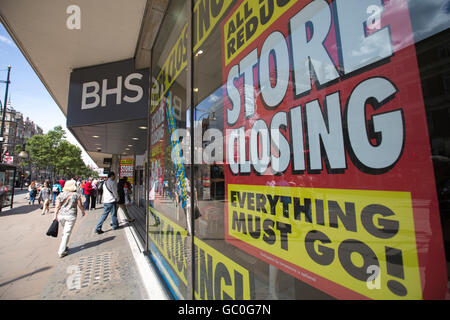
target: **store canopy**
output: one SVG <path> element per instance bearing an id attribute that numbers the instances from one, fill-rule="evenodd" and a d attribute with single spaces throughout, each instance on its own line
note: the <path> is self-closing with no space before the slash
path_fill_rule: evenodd
<path id="1" fill-rule="evenodd" d="M 68 112 L 70 78 L 72 71 L 81 68 L 130 59 L 134 59 L 136 69 L 148 68 L 150 64 L 150 50 L 167 5 L 168 0 L 95 0 L 64 1 L 44 0 L 35 1 L 21 0 L 0 0 L 0 17 L 1 21 L 52 97 L 67 118 Z M 146 147 L 146 138 L 143 130 L 130 133 L 128 137 L 127 128 L 137 128 L 146 126 L 146 119 L 136 119 L 123 122 L 115 122 L 81 126 L 76 129 L 70 129 L 99 167 L 104 167 L 103 158 L 120 153 L 138 154 L 144 152 Z M 79 29 L 69 29 L 67 23 L 74 13 L 67 8 L 75 3 L 80 9 Z M 139 138 L 131 142 L 126 139 Z M 103 137 L 101 142 L 95 136 Z"/>

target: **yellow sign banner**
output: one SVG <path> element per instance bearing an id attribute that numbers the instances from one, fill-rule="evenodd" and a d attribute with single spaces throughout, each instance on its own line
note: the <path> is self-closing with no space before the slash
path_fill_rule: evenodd
<path id="1" fill-rule="evenodd" d="M 161 100 L 187 65 L 188 33 L 188 24 L 186 23 L 163 65 L 157 77 L 152 86 L 151 95 L 151 107 L 150 114 L 153 113 Z M 216 25 L 234 1 L 232 0 L 224 0 L 220 1 L 212 0 L 198 0 L 195 4 L 193 10 L 193 20 L 194 28 L 193 41 L 194 45 L 192 51 L 196 53 L 209 36 Z"/>
<path id="2" fill-rule="evenodd" d="M 160 219 L 160 224 L 157 231 L 149 230 L 149 237 L 160 252 L 168 264 L 170 265 L 177 275 L 186 286 L 188 285 L 188 273 L 186 255 L 186 250 L 189 246 L 188 242 L 187 231 L 163 215 L 159 213 L 153 208 L 149 207 L 149 209 Z"/>
<path id="3" fill-rule="evenodd" d="M 194 293 L 196 299 L 219 300 L 231 299 L 236 300 L 247 300 L 251 299 L 253 292 L 252 287 L 253 281 L 251 273 L 246 269 L 221 253 L 198 238 L 194 237 L 193 244 L 194 266 Z M 148 208 L 159 218 L 160 222 L 157 230 L 150 230 L 149 237 L 166 261 L 185 285 L 188 286 L 188 261 L 191 261 L 192 252 L 191 251 L 192 245 L 185 229 L 180 226 L 154 209 L 150 207 Z"/>
<path id="4" fill-rule="evenodd" d="M 200 300 L 250 300 L 252 296 L 251 284 L 253 283 L 249 271 L 194 236 L 194 261 L 196 261 L 196 265 L 194 265 L 195 279 L 194 289 L 195 299 Z"/>
<path id="5" fill-rule="evenodd" d="M 223 25 L 224 42 L 223 47 L 225 51 L 225 66 L 227 65 L 249 45 L 256 39 L 290 8 L 298 1 L 291 0 L 281 0 L 277 1 L 271 0 L 259 0 L 261 1 L 246 0 L 237 8 Z"/>
<path id="6" fill-rule="evenodd" d="M 121 159 L 120 161 L 120 165 L 128 165 L 132 166 L 134 163 L 134 159 L 132 158 L 128 159 Z"/>
<path id="7" fill-rule="evenodd" d="M 260 258 L 327 292 L 331 282 L 341 285 L 342 292 L 350 290 L 371 299 L 422 299 L 422 292 L 418 264 L 418 258 L 411 198 L 411 194 L 407 192 L 377 191 L 242 185 L 228 184 L 228 214 L 227 218 L 229 241 Z"/>

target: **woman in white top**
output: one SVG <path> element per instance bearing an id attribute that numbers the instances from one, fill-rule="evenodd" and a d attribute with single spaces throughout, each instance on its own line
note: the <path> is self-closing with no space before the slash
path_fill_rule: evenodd
<path id="1" fill-rule="evenodd" d="M 81 196 L 77 192 L 76 184 L 75 180 L 70 180 L 65 183 L 63 190 L 63 192 L 58 195 L 56 205 L 55 213 L 55 217 L 59 222 L 63 230 L 62 238 L 60 246 L 58 251 L 58 255 L 62 258 L 68 254 L 68 244 L 71 234 L 74 225 L 77 217 L 77 207 L 79 207 L 82 212 L 82 216 L 85 216 L 85 211 L 83 205 L 81 201 Z"/>
<path id="2" fill-rule="evenodd" d="M 45 182 L 43 187 L 41 189 L 39 194 L 39 198 L 43 200 L 43 210 L 41 214 L 43 215 L 47 212 L 48 214 L 49 210 L 49 206 L 52 194 L 52 192 L 49 186 L 48 182 Z"/>

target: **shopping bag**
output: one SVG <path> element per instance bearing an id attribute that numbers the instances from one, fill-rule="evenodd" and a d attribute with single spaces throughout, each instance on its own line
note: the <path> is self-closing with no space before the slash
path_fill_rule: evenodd
<path id="1" fill-rule="evenodd" d="M 53 220 L 53 221 L 46 234 L 48 236 L 57 237 L 58 235 L 58 228 L 59 224 L 57 220 Z"/>
<path id="2" fill-rule="evenodd" d="M 194 219 L 199 219 L 197 218 L 201 217 L 201 214 L 199 209 L 198 206 L 195 206 L 194 209 Z"/>

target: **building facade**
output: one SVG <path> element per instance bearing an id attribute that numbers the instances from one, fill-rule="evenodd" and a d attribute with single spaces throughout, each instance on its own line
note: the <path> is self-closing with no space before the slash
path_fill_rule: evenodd
<path id="1" fill-rule="evenodd" d="M 56 16 L 65 4 L 44 0 L 38 5 L 8 0 L 0 10 L 2 21 L 21 48 L 68 119 L 68 127 L 101 168 L 105 163 L 114 171 L 140 163 L 132 178 L 135 186 L 145 191 L 146 212 L 136 225 L 144 253 L 154 265 L 174 299 L 449 299 L 450 219 L 450 146 L 449 141 L 450 9 L 446 1 L 392 0 L 192 0 L 114 2 L 115 6 L 89 6 L 87 1 L 79 1 L 80 10 L 87 7 L 96 19 L 82 22 L 79 31 L 59 29 L 60 20 L 36 19 L 20 10 L 26 7 L 32 13 Z M 62 49 L 56 53 L 48 49 L 57 43 Z M 31 34 L 29 24 L 42 31 Z M 101 30 L 102 36 L 92 40 L 92 35 Z"/>
<path id="2" fill-rule="evenodd" d="M 4 130 L 3 134 L 4 140 L 2 153 L 7 157 L 4 162 L 9 164 L 18 165 L 20 160 L 15 152 L 16 145 L 22 146 L 27 142 L 25 141 L 35 135 L 43 134 L 43 130 L 40 127 L 27 117 L 24 119 L 22 112 L 16 111 L 9 103 L 6 110 Z M 0 120 L 2 118 L 3 109 L 0 112 Z"/>

